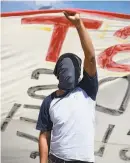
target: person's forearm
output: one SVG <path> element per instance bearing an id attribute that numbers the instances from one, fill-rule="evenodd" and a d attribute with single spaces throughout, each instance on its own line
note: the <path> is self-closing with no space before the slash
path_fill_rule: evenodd
<path id="1" fill-rule="evenodd" d="M 93 76 L 95 76 L 97 70 L 96 69 L 96 61 L 94 48 L 90 37 L 87 30 L 86 29 L 81 19 L 79 14 L 78 13 L 74 13 L 64 12 L 64 14 L 69 21 L 74 25 L 75 25 L 76 28 L 78 32 L 80 39 L 80 43 L 81 41 L 82 48 L 84 52 L 85 57 L 84 62 L 84 69 L 88 74 L 88 75 L 92 77 Z"/>
<path id="2" fill-rule="evenodd" d="M 76 28 L 78 32 L 80 39 L 82 47 L 84 52 L 85 58 L 89 58 L 87 59 L 91 58 L 90 59 L 95 56 L 94 49 L 91 39 L 83 23 L 81 19 L 80 19 L 76 26 Z"/>
<path id="3" fill-rule="evenodd" d="M 47 163 L 48 159 L 49 149 L 49 144 L 50 144 L 48 140 L 46 139 L 45 135 L 41 134 L 40 133 L 39 140 L 39 151 L 40 159 L 40 163 Z"/>

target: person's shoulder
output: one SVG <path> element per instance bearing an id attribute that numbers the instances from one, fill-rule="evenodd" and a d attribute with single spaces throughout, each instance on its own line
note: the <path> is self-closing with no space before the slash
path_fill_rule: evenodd
<path id="1" fill-rule="evenodd" d="M 89 97 L 90 97 L 95 101 L 96 100 L 96 96 L 98 91 L 98 76 L 97 71 L 94 76 L 90 76 L 84 69 L 83 73 L 83 77 L 81 81 L 79 82 L 78 86 L 86 92 Z"/>
<path id="2" fill-rule="evenodd" d="M 52 98 L 51 94 L 49 94 L 49 95 L 45 97 L 43 101 L 46 102 L 51 100 Z"/>
<path id="3" fill-rule="evenodd" d="M 54 94 L 53 96 L 54 92 L 50 94 L 44 98 L 42 102 L 42 106 L 46 106 L 50 105 L 51 102 L 54 98 Z"/>

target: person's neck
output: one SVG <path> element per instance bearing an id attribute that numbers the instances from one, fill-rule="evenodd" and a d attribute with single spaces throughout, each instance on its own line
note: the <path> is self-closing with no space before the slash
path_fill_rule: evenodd
<path id="1" fill-rule="evenodd" d="M 65 92 L 66 91 L 60 89 L 56 91 L 56 95 L 59 96 L 63 95 Z"/>

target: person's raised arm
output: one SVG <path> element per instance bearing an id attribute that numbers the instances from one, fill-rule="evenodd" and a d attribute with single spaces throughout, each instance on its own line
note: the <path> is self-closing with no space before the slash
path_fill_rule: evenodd
<path id="1" fill-rule="evenodd" d="M 51 134 L 48 130 L 47 132 L 43 132 L 41 131 L 39 135 L 39 151 L 40 159 L 40 163 L 47 163 L 48 161 L 48 157 L 50 145 L 50 140 Z"/>
<path id="2" fill-rule="evenodd" d="M 93 45 L 90 37 L 87 30 L 84 25 L 81 19 L 80 20 L 80 15 L 76 13 L 72 13 L 64 12 L 65 15 L 68 20 L 72 22 L 72 24 L 74 24 L 78 32 L 80 39 L 81 43 L 84 53 L 85 57 L 84 62 L 84 68 L 86 72 L 87 72 L 89 76 L 95 76 L 96 72 L 96 68 L 95 53 Z"/>

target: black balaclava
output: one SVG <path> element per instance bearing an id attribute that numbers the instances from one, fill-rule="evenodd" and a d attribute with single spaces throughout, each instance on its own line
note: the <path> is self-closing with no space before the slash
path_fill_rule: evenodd
<path id="1" fill-rule="evenodd" d="M 74 54 L 70 53 L 66 53 L 62 55 L 61 55 L 58 60 L 55 66 L 54 73 L 54 74 L 57 78 L 59 81 L 58 88 L 63 90 L 68 91 L 72 90 L 77 86 L 81 72 L 81 62 L 82 62 L 80 58 Z"/>

